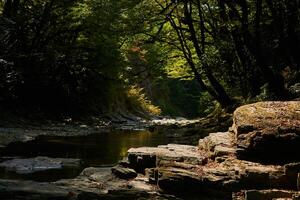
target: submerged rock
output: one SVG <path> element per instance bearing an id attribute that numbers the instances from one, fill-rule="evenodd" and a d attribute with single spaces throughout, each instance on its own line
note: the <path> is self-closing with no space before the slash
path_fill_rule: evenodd
<path id="1" fill-rule="evenodd" d="M 300 160 L 300 156 L 294 153 L 299 151 L 300 143 L 300 101 L 291 101 L 289 102 L 261 102 L 240 107 L 234 113 L 234 120 L 233 129 L 236 135 L 238 150 L 238 157 L 245 159 L 257 159 L 266 162 L 286 162 Z"/>
<path id="2" fill-rule="evenodd" d="M 2 167 L 9 171 L 11 171 L 15 172 L 19 174 L 27 174 L 54 169 L 61 169 L 65 167 L 79 167 L 81 163 L 81 159 L 62 158 L 58 158 L 40 157 L 36 157 L 34 158 L 20 159 L 18 158 L 5 161 L 1 163 L 0 162 L 0 167 Z"/>

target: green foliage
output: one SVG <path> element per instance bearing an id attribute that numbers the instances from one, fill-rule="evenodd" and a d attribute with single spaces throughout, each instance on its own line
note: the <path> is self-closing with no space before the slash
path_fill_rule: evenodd
<path id="1" fill-rule="evenodd" d="M 143 89 L 136 86 L 132 86 L 127 90 L 128 103 L 131 108 L 131 111 L 137 111 L 135 112 L 144 111 L 154 115 L 158 115 L 161 114 L 161 109 L 158 107 L 153 105 L 151 101 L 147 99 L 147 98 L 143 92 Z"/>
<path id="2" fill-rule="evenodd" d="M 48 111 L 63 112 L 72 114 L 114 112 L 114 110 L 139 109 L 158 114 L 160 109 L 152 104 L 152 102 L 160 107 L 162 114 L 192 116 L 205 116 L 217 106 L 217 101 L 224 109 L 234 105 L 233 97 L 239 96 L 239 99 L 288 99 L 289 95 L 284 87 L 297 83 L 297 74 L 299 74 L 299 53 L 300 23 L 298 4 L 296 0 L 286 1 L 215 1 L 207 0 L 203 1 L 123 0 L 51 0 L 13 1 L 0 1 L 0 80 L 1 104 L 19 105 Z M 262 87 L 268 85 L 267 91 Z"/>

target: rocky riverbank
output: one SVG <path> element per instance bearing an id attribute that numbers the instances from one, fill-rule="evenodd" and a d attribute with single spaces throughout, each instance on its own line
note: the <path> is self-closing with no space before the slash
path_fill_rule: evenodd
<path id="1" fill-rule="evenodd" d="M 234 114 L 234 123 L 228 132 L 211 133 L 208 137 L 199 140 L 199 146 L 175 145 L 169 145 L 152 148 L 143 147 L 129 150 L 128 153 L 129 166 L 138 172 L 146 174 L 149 182 L 158 186 L 162 191 L 173 194 L 186 197 L 190 194 L 193 199 L 202 199 L 204 195 L 212 198 L 241 200 L 280 199 L 299 199 L 300 167 L 300 161 L 298 153 L 300 146 L 300 102 L 265 102 L 248 105 L 238 108 Z"/>
<path id="2" fill-rule="evenodd" d="M 175 144 L 163 145 L 156 147 L 145 147 L 128 149 L 128 157 L 113 168 L 86 168 L 76 179 L 67 179 L 49 183 L 40 183 L 29 181 L 0 180 L 0 196 L 4 199 L 76 199 L 80 200 L 91 199 L 173 199 L 242 200 L 271 200 L 275 199 L 296 200 L 300 199 L 300 159 L 298 153 L 300 145 L 300 102 L 264 102 L 243 106 L 237 109 L 234 114 L 232 127 L 226 132 L 220 132 L 210 133 L 207 137 L 200 139 L 197 146 Z"/>

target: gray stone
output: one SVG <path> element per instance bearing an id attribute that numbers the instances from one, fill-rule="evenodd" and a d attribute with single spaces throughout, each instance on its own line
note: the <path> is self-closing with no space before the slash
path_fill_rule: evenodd
<path id="1" fill-rule="evenodd" d="M 34 157 L 36 158 L 21 159 L 15 158 L 17 159 L 8 160 L 1 163 L 0 162 L 0 167 L 2 167 L 9 171 L 11 171 L 15 172 L 19 174 L 27 174 L 36 172 L 40 171 L 44 171 L 54 169 L 60 169 L 66 167 L 79 167 L 81 163 L 80 159 L 58 158 L 38 157 Z"/>

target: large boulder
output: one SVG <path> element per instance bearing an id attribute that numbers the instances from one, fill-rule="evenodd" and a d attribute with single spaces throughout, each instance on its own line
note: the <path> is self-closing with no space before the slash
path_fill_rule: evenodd
<path id="1" fill-rule="evenodd" d="M 234 119 L 233 130 L 235 133 L 237 141 L 238 153 L 239 158 L 248 159 L 258 159 L 259 161 L 270 162 L 286 162 L 300 160 L 300 155 L 294 154 L 300 150 L 300 101 L 291 101 L 289 102 L 261 102 L 240 107 L 234 112 Z"/>

